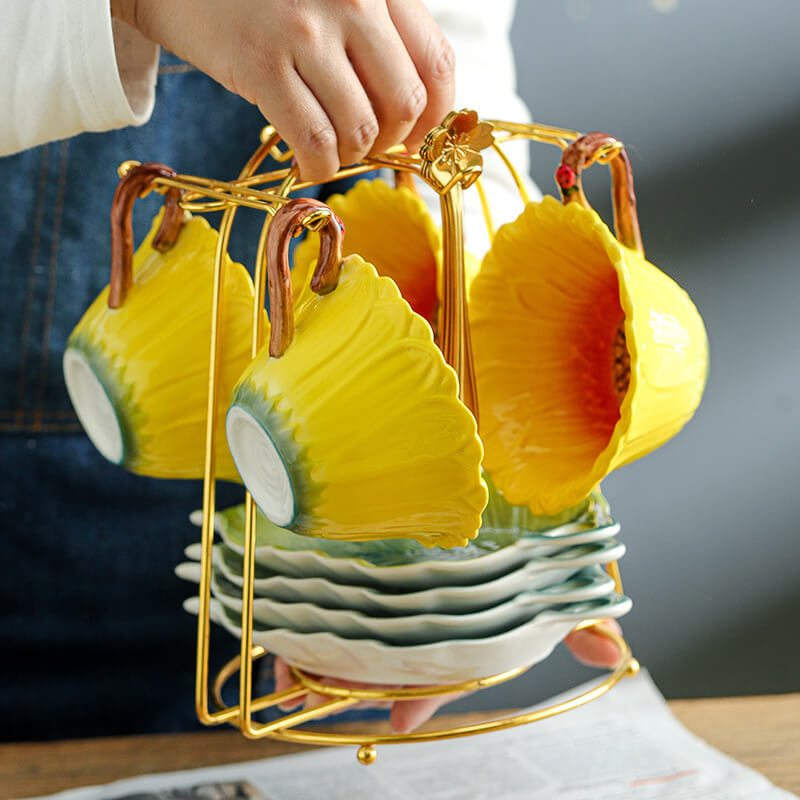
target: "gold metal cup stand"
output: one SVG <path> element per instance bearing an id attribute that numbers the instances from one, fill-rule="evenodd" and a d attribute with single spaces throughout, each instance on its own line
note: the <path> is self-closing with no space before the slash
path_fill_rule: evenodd
<path id="1" fill-rule="evenodd" d="M 256 507 L 250 494 L 246 492 L 240 651 L 209 684 L 211 575 L 215 506 L 215 448 L 221 342 L 226 332 L 222 328 L 223 287 L 222 268 L 236 211 L 243 206 L 266 212 L 256 254 L 252 352 L 254 358 L 263 343 L 263 310 L 267 283 L 266 246 L 271 217 L 291 199 L 289 193 L 315 185 L 299 180 L 296 169 L 290 166 L 264 173 L 256 172 L 268 156 L 285 165 L 293 156 L 271 126 L 261 132 L 261 144 L 233 182 L 175 173 L 162 165 L 143 165 L 131 160 L 119 165 L 119 177 L 133 182 L 137 197 L 153 190 L 166 196 L 167 216 L 174 222 L 178 208 L 195 213 L 222 212 L 213 282 L 204 475 L 201 572 L 198 616 L 195 702 L 198 719 L 206 725 L 232 724 L 250 739 L 266 737 L 314 745 L 357 745 L 360 764 L 374 763 L 377 745 L 441 740 L 507 729 L 557 715 L 602 696 L 626 676 L 635 675 L 639 668 L 624 637 L 600 625 L 595 630 L 615 643 L 621 654 L 618 666 L 594 688 L 556 705 L 530 712 L 453 728 L 405 734 L 349 734 L 303 729 L 298 726 L 354 705 L 363 700 L 397 702 L 491 687 L 517 677 L 530 667 L 446 685 L 390 689 L 360 689 L 327 685 L 292 667 L 295 685 L 283 691 L 253 698 L 253 663 L 267 654 L 265 648 L 253 645 L 253 619 Z M 523 181 L 502 147 L 509 141 L 522 139 L 553 144 L 569 152 L 587 138 L 577 132 L 549 126 L 479 119 L 474 111 L 465 110 L 448 114 L 443 123 L 428 134 L 419 154 L 410 155 L 399 147 L 339 171 L 334 179 L 356 176 L 382 167 L 393 170 L 399 183 L 413 183 L 413 175 L 430 185 L 440 196 L 443 233 L 443 284 L 438 335 L 443 354 L 458 376 L 461 398 L 478 419 L 464 274 L 463 191 L 474 185 L 479 193 L 487 229 L 493 234 L 491 211 L 480 181 L 484 150 L 491 149 L 510 172 L 524 204 L 528 199 Z M 269 723 L 256 723 L 254 714 L 311 692 L 332 698 L 316 708 L 290 713 Z M 579 160 L 577 171 L 595 162 L 612 164 L 612 176 L 622 168 L 613 162 L 621 155 L 627 160 L 622 143 L 608 136 L 592 147 L 590 156 Z M 227 706 L 222 697 L 223 686 L 238 672 L 238 703 Z M 311 230 L 328 221 L 313 211 L 300 224 Z M 623 590 L 617 562 L 607 565 L 619 591 Z M 575 630 L 599 625 L 599 619 L 582 622 Z M 118 303 L 124 302 L 124 283 Z M 615 181 L 615 199 L 620 186 Z"/>

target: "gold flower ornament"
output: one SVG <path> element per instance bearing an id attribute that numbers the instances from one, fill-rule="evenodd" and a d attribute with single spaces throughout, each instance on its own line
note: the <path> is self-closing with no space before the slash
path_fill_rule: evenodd
<path id="1" fill-rule="evenodd" d="M 488 123 L 479 121 L 476 111 L 463 110 L 458 112 L 451 112 L 440 125 L 429 132 L 420 151 L 420 155 L 423 161 L 422 170 L 423 177 L 436 185 L 438 191 L 446 192 L 458 181 L 465 188 L 471 185 L 480 176 L 483 161 L 480 152 L 493 144 L 492 126 Z"/>

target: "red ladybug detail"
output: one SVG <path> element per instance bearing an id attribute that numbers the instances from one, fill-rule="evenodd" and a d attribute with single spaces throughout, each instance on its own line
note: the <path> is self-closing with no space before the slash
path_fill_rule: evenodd
<path id="1" fill-rule="evenodd" d="M 567 190 L 572 188 L 576 185 L 577 179 L 576 172 L 570 167 L 566 165 L 562 165 L 557 169 L 555 177 L 558 184 L 562 189 Z"/>

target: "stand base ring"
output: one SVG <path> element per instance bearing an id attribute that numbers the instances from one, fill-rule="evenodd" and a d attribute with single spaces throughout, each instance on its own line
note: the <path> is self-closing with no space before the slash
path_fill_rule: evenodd
<path id="1" fill-rule="evenodd" d="M 639 670 L 639 665 L 622 635 L 599 624 L 600 620 L 590 620 L 578 626 L 576 630 L 594 626 L 596 632 L 612 641 L 620 651 L 620 660 L 616 668 L 597 686 L 555 705 L 533 711 L 451 728 L 402 734 L 338 733 L 319 730 L 302 730 L 293 726 L 304 722 L 311 721 L 317 716 L 325 716 L 333 705 L 349 705 L 360 699 L 400 701 L 461 691 L 472 691 L 493 686 L 517 676 L 527 670 L 528 666 L 484 678 L 441 686 L 410 687 L 399 689 L 358 689 L 328 686 L 307 676 L 299 669 L 291 667 L 292 674 L 299 680 L 295 685 L 286 690 L 255 699 L 248 705 L 251 711 L 262 710 L 313 691 L 336 699 L 315 709 L 293 714 L 263 726 L 246 726 L 238 719 L 229 721 L 250 738 L 269 738 L 317 746 L 358 745 L 358 762 L 371 765 L 377 756 L 375 745 L 436 741 L 508 729 L 552 717 L 585 704 L 605 694 L 623 678 L 635 675 Z M 239 655 L 223 667 L 214 683 L 213 698 L 218 707 L 225 708 L 221 695 L 224 684 L 239 668 Z M 255 647 L 252 657 L 259 658 L 267 654 L 263 647 Z"/>

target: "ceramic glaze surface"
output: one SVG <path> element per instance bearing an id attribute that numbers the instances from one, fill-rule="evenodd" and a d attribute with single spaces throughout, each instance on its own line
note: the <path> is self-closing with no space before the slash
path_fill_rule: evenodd
<path id="1" fill-rule="evenodd" d="M 502 672 L 543 660 L 578 623 L 586 619 L 619 618 L 629 611 L 632 605 L 629 598 L 615 594 L 606 598 L 573 605 L 569 611 L 542 611 L 528 622 L 496 636 L 486 638 L 442 641 L 430 644 L 411 646 L 393 646 L 369 639 L 349 639 L 329 633 L 300 634 L 284 629 L 265 629 L 261 626 L 254 626 L 253 642 L 310 672 L 355 681 L 419 685 L 467 680 Z M 211 618 L 238 638 L 241 634 L 236 613 L 227 610 L 216 600 L 211 598 Z M 183 604 L 187 611 L 197 614 L 198 598 L 191 598 Z"/>
<path id="2" fill-rule="evenodd" d="M 308 601 L 288 603 L 265 597 L 255 597 L 253 605 L 253 620 L 266 627 L 283 628 L 300 633 L 330 632 L 348 638 L 372 638 L 387 644 L 400 645 L 420 645 L 447 639 L 460 639 L 492 636 L 529 621 L 539 612 L 549 608 L 567 611 L 577 603 L 609 596 L 614 592 L 614 582 L 602 570 L 594 575 L 585 574 L 541 589 L 525 591 L 502 603 L 467 613 L 420 613 L 408 615 L 377 616 L 363 613 L 353 609 L 330 609 Z M 241 615 L 242 605 L 241 590 L 217 573 L 212 580 L 212 593 L 227 608 Z"/>
<path id="3" fill-rule="evenodd" d="M 594 495 L 571 522 L 564 523 L 561 517 L 535 517 L 522 508 L 523 516 L 532 530 L 518 525 L 520 518 L 514 509 L 490 501 L 492 526 L 482 527 L 477 538 L 463 548 L 425 548 L 410 540 L 385 540 L 378 542 L 348 543 L 301 536 L 273 525 L 262 515 L 257 515 L 255 560 L 257 564 L 289 576 L 300 578 L 310 576 L 329 578 L 337 583 L 381 587 L 405 591 L 428 588 L 432 585 L 473 584 L 488 578 L 495 578 L 535 558 L 546 556 L 565 558 L 567 548 L 606 542 L 619 532 L 619 526 L 607 513 L 607 507 L 602 496 Z M 238 554 L 243 553 L 244 531 L 244 513 L 242 505 L 217 513 L 214 526 L 227 548 Z M 203 515 L 198 511 L 190 516 L 194 524 L 201 525 Z M 545 524 L 546 520 L 563 522 L 555 526 Z"/>
<path id="4" fill-rule="evenodd" d="M 285 526 L 298 533 L 334 539 L 414 538 L 426 545 L 461 546 L 476 535 L 488 493 L 481 477 L 482 450 L 473 416 L 458 398 L 457 378 L 434 344 L 430 326 L 410 309 L 391 280 L 378 277 L 374 268 L 355 255 L 344 259 L 338 288 L 322 297 L 307 290 L 296 302 L 294 339 L 282 357 L 273 359 L 265 348 L 248 367 L 235 388 L 231 404 L 256 418 L 275 445 L 291 481 L 295 514 Z M 237 446 L 248 447 L 246 438 L 231 444 L 240 472 L 246 459 L 236 457 Z M 257 482 L 257 475 L 246 474 L 245 484 Z M 256 501 L 264 486 L 251 491 Z"/>
<path id="5" fill-rule="evenodd" d="M 366 586 L 352 585 L 325 578 L 297 578 L 280 574 L 260 565 L 255 566 L 254 595 L 291 603 L 309 601 L 325 608 L 351 609 L 374 615 L 391 616 L 432 612 L 454 614 L 476 611 L 496 605 L 522 592 L 550 589 L 580 574 L 603 568 L 599 566 L 581 568 L 569 563 L 557 566 L 543 564 L 533 559 L 518 568 L 487 582 L 473 585 L 434 586 L 414 591 L 383 590 Z M 219 544 L 212 552 L 213 572 L 222 576 L 241 591 L 242 583 L 242 559 L 240 555 Z M 183 579 L 200 583 L 200 545 L 187 547 L 186 556 L 192 560 L 178 565 L 175 572 Z"/>
<path id="6" fill-rule="evenodd" d="M 619 529 L 609 530 L 615 524 L 608 513 L 608 507 L 602 495 L 596 493 L 579 504 L 555 516 L 534 515 L 525 507 L 515 507 L 508 504 L 487 478 L 489 501 L 484 511 L 478 536 L 460 548 L 426 547 L 412 539 L 389 539 L 355 542 L 324 539 L 298 534 L 276 525 L 260 512 L 256 515 L 256 548 L 268 546 L 287 551 L 313 551 L 331 558 L 354 559 L 369 565 L 383 567 L 434 561 L 466 561 L 500 550 L 523 538 L 543 544 L 550 542 L 560 546 L 583 543 L 611 536 Z M 244 542 L 244 503 L 216 512 L 215 527 L 229 546 L 240 549 Z M 202 512 L 196 511 L 189 518 L 199 526 L 202 521 Z"/>
<path id="7" fill-rule="evenodd" d="M 214 256 L 219 236 L 202 217 L 188 219 L 173 247 L 163 255 L 152 248 L 151 242 L 160 222 L 160 215 L 133 257 L 133 287 L 122 308 L 108 308 L 108 286 L 96 299 L 69 337 L 64 362 L 69 393 L 78 415 L 105 456 L 136 473 L 163 478 L 201 478 L 203 473 Z M 221 356 L 220 393 L 226 399 L 249 360 L 254 290 L 244 266 L 226 259 L 224 269 L 223 344 Z M 216 449 L 218 478 L 239 480 L 224 435 L 225 401 L 221 402 L 218 416 Z M 90 370 L 110 404 L 114 418 L 110 423 L 98 417 L 98 403 L 91 398 L 91 383 L 81 379 L 81 370 Z M 109 447 L 106 431 L 117 425 L 122 446 Z M 76 371 L 76 362 L 85 365 Z"/>
<path id="8" fill-rule="evenodd" d="M 423 200 L 406 187 L 393 188 L 381 180 L 362 180 L 345 194 L 334 194 L 325 201 L 345 225 L 346 233 L 343 242 L 343 255 L 357 254 L 373 265 L 379 274 L 392 279 L 411 308 L 435 327 L 439 301 L 442 294 L 442 231 L 433 221 Z M 294 291 L 298 295 L 309 279 L 309 269 L 318 251 L 316 235 L 311 234 L 296 248 L 292 275 Z M 465 252 L 465 276 L 468 288 L 479 267 L 478 259 Z"/>
<path id="9" fill-rule="evenodd" d="M 511 503 L 529 505 L 533 511 L 552 513 L 583 498 L 609 471 L 656 448 L 680 430 L 699 404 L 707 374 L 707 340 L 702 320 L 688 296 L 672 280 L 637 253 L 620 245 L 596 214 L 576 204 L 562 205 L 548 196 L 541 203 L 530 203 L 518 219 L 499 229 L 472 288 L 471 320 L 486 469 Z"/>
<path id="10" fill-rule="evenodd" d="M 615 525 L 604 528 L 602 537 L 588 543 L 560 546 L 557 542 L 523 538 L 518 539 L 508 546 L 471 559 L 455 560 L 431 560 L 399 564 L 392 566 L 376 566 L 361 559 L 349 558 L 333 558 L 324 553 L 308 550 L 291 551 L 268 545 L 256 547 L 255 562 L 285 575 L 299 578 L 311 576 L 327 578 L 335 582 L 401 591 L 411 591 L 435 586 L 476 585 L 497 578 L 534 560 L 536 570 L 571 568 L 573 572 L 591 563 L 606 563 L 621 558 L 625 551 L 624 545 L 611 538 L 619 528 Z M 244 548 L 226 540 L 222 539 L 232 551 L 242 555 Z M 580 528 L 565 526 L 565 531 L 576 532 Z"/>

